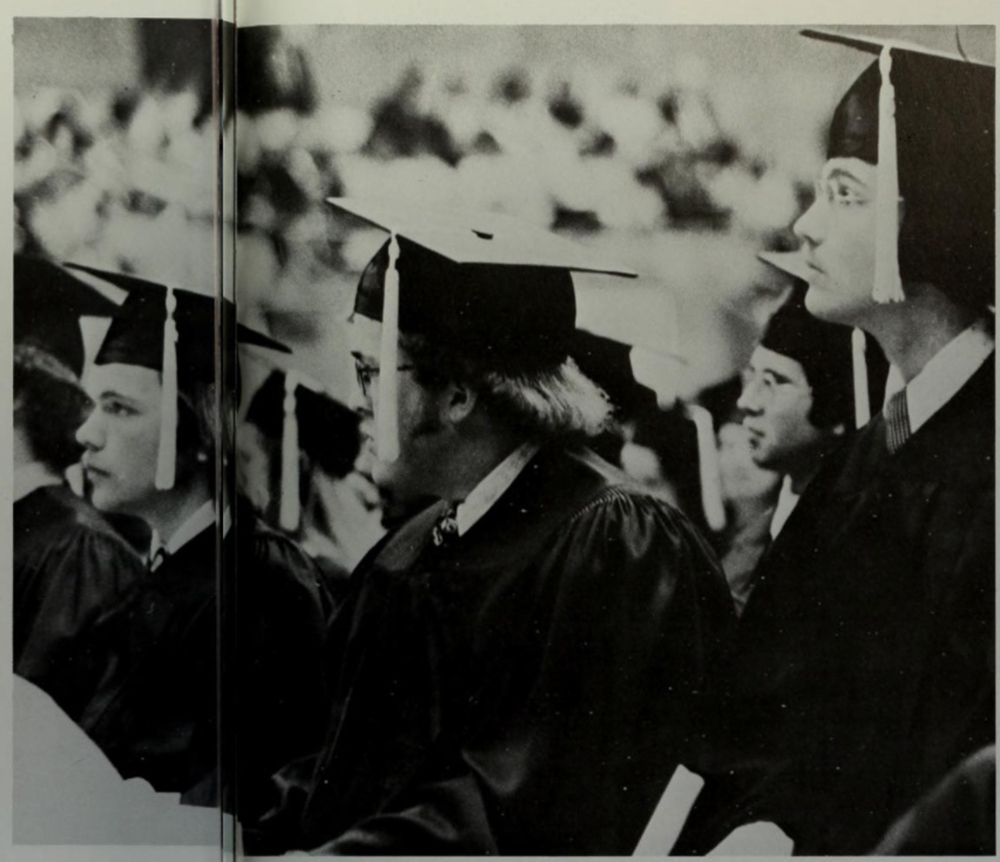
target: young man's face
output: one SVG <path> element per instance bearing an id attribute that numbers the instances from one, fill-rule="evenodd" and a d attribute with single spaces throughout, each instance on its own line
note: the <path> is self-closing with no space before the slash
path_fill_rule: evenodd
<path id="1" fill-rule="evenodd" d="M 77 432 L 77 440 L 86 448 L 83 463 L 92 487 L 92 502 L 100 511 L 125 512 L 142 517 L 153 505 L 156 498 L 155 478 L 159 446 L 161 385 L 159 372 L 144 367 L 121 364 L 93 366 L 85 377 L 85 387 L 95 404 L 94 410 Z"/>
<path id="2" fill-rule="evenodd" d="M 722 425 L 718 431 L 719 467 L 723 496 L 727 501 L 767 499 L 775 490 L 780 480 L 780 475 L 759 466 L 755 460 L 750 445 L 750 433 L 742 424 L 729 422 Z"/>
<path id="3" fill-rule="evenodd" d="M 399 350 L 397 364 L 399 456 L 393 461 L 385 461 L 377 450 L 375 438 L 380 405 L 379 398 L 381 371 L 379 363 L 381 324 L 356 314 L 349 328 L 349 344 L 356 368 L 358 379 L 353 388 L 351 405 L 362 417 L 363 446 L 372 453 L 371 474 L 374 482 L 400 504 L 436 493 L 442 472 L 447 469 L 447 448 L 443 441 L 441 417 L 441 396 L 416 381 L 411 360 L 403 349 Z"/>
<path id="4" fill-rule="evenodd" d="M 808 312 L 823 320 L 856 326 L 862 324 L 875 305 L 872 295 L 875 273 L 877 168 L 857 158 L 834 158 L 827 162 L 817 183 L 816 201 L 794 225 L 795 232 L 803 241 L 803 252 L 809 267 L 809 288 L 805 301 Z"/>
<path id="5" fill-rule="evenodd" d="M 790 472 L 811 456 L 826 439 L 829 433 L 814 426 L 809 417 L 814 397 L 800 362 L 759 345 L 754 352 L 744 378 L 743 390 L 737 406 L 745 412 L 743 424 L 748 433 L 752 459 L 758 466 L 782 473 Z"/>

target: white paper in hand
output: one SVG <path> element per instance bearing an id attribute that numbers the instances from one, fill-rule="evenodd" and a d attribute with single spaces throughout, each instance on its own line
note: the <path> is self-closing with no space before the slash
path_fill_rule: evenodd
<path id="1" fill-rule="evenodd" d="M 652 816 L 632 856 L 653 856 L 662 857 L 669 854 L 704 784 L 704 779 L 690 771 L 682 765 L 678 765 Z"/>
<path id="2" fill-rule="evenodd" d="M 792 855 L 794 843 L 776 824 L 769 822 L 756 822 L 740 827 L 732 832 L 726 839 L 707 855 L 731 857 L 743 856 L 758 857 L 788 857 Z"/>

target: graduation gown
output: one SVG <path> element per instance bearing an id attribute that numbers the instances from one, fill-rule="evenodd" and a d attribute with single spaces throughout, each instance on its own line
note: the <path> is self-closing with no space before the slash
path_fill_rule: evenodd
<path id="1" fill-rule="evenodd" d="M 991 745 L 966 760 L 949 774 L 915 806 L 896 822 L 874 851 L 875 855 L 925 856 L 953 856 L 996 855 L 996 747 Z"/>
<path id="2" fill-rule="evenodd" d="M 371 551 L 353 575 L 353 590 L 331 623 L 330 644 L 338 663 L 329 735 L 302 801 L 287 770 L 285 804 L 270 820 L 295 832 L 289 845 L 340 854 L 627 854 L 633 850 L 677 764 L 699 741 L 698 698 L 705 675 L 735 619 L 726 584 L 712 553 L 684 517 L 666 503 L 647 494 L 590 452 L 550 445 L 540 451 L 493 506 L 465 534 L 437 547 L 431 537 L 442 506 L 428 508 Z M 276 842 L 257 851 L 287 849 Z"/>
<path id="3" fill-rule="evenodd" d="M 97 623 L 93 635 L 106 655 L 106 673 L 98 690 L 79 721 L 125 778 L 141 776 L 160 791 L 181 792 L 190 804 L 217 804 L 225 798 L 229 807 L 233 767 L 251 805 L 255 785 L 288 760 L 315 749 L 323 729 L 326 701 L 321 668 L 325 618 L 315 566 L 288 540 L 237 513 L 239 528 L 230 530 L 221 548 L 224 560 L 237 560 L 238 568 L 227 566 L 225 582 L 218 575 L 216 525 L 206 528 L 141 580 L 124 601 Z M 218 748 L 221 713 L 225 741 L 238 740 L 238 750 Z M 227 648 L 218 652 L 221 618 Z M 220 654 L 226 685 L 220 687 Z M 220 595 L 226 609 L 220 618 Z"/>
<path id="4" fill-rule="evenodd" d="M 40 487 L 14 503 L 13 596 L 13 656 L 15 673 L 36 684 L 66 708 L 93 694 L 82 677 L 86 657 L 81 655 L 79 636 L 102 613 L 117 602 L 120 596 L 145 571 L 141 560 L 94 508 L 62 484 Z"/>
<path id="5" fill-rule="evenodd" d="M 706 852 L 739 824 L 759 820 L 775 821 L 795 842 L 796 854 L 852 854 L 869 852 L 893 821 L 966 756 L 994 740 L 995 467 L 994 356 L 891 457 L 886 450 L 884 418 L 879 414 L 813 481 L 761 565 L 758 584 L 747 605 L 719 691 L 722 726 L 703 769 L 710 776 L 677 848 L 685 852 Z"/>

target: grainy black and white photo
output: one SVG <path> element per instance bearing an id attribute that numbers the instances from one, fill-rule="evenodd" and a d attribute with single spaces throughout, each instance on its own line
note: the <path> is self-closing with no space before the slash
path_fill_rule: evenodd
<path id="1" fill-rule="evenodd" d="M 21 845 L 223 847 L 241 856 L 995 855 L 995 27 L 988 25 L 443 25 L 305 24 L 244 26 L 208 19 L 14 19 L 13 842 Z"/>

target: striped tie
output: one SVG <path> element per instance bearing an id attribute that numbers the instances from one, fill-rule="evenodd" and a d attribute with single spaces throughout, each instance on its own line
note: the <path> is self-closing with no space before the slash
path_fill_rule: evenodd
<path id="1" fill-rule="evenodd" d="M 906 390 L 904 389 L 895 393 L 887 403 L 884 409 L 884 413 L 886 424 L 886 440 L 889 453 L 894 454 L 903 446 L 910 436 L 911 432 L 907 405 Z"/>
<path id="2" fill-rule="evenodd" d="M 164 546 L 159 546 L 149 557 L 147 560 L 147 572 L 152 572 L 157 570 L 167 558 L 169 555 Z"/>
<path id="3" fill-rule="evenodd" d="M 455 516 L 455 509 L 453 506 L 448 508 L 435 524 L 432 530 L 432 539 L 434 546 L 440 547 L 448 543 L 458 536 L 458 523 Z"/>

